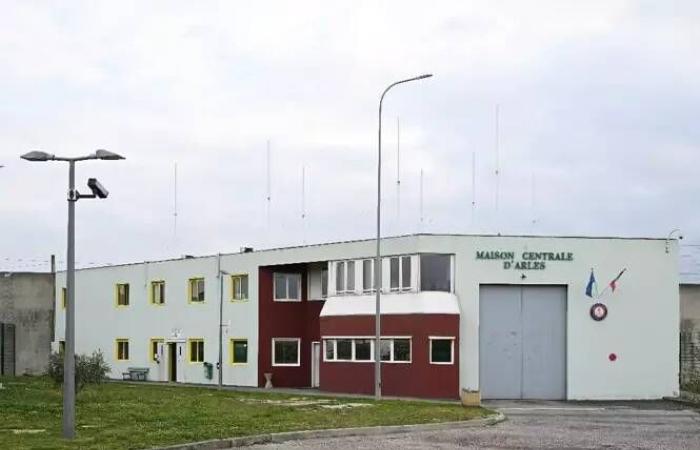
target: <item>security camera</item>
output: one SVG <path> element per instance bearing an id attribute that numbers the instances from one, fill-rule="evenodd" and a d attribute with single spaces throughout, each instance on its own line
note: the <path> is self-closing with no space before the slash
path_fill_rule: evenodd
<path id="1" fill-rule="evenodd" d="M 88 183 L 87 183 L 93 194 L 100 199 L 104 199 L 108 197 L 108 190 L 102 186 L 96 178 L 89 178 Z"/>

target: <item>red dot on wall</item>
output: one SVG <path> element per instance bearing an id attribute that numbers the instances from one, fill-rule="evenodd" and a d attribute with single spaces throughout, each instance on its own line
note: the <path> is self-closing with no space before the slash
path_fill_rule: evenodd
<path id="1" fill-rule="evenodd" d="M 616 361 L 617 357 L 618 356 L 614 353 L 610 353 L 608 357 L 608 359 L 612 362 Z"/>

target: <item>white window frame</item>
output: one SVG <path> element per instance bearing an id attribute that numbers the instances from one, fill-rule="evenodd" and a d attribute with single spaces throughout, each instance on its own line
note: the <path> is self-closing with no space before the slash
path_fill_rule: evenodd
<path id="1" fill-rule="evenodd" d="M 323 337 L 322 339 L 324 343 L 324 362 L 355 363 L 370 363 L 374 362 L 374 338 L 370 336 L 347 336 L 343 337 Z M 356 340 L 368 340 L 370 343 L 370 359 L 364 360 L 356 360 Z M 351 359 L 338 359 L 337 340 L 347 340 L 351 341 Z M 327 359 L 326 349 L 330 342 L 332 345 L 334 359 Z"/>
<path id="2" fill-rule="evenodd" d="M 273 367 L 300 367 L 301 347 L 301 338 L 281 337 L 272 338 L 272 351 L 271 358 Z M 297 346 L 297 363 L 275 363 L 275 345 L 277 341 L 282 342 L 296 342 Z"/>
<path id="3" fill-rule="evenodd" d="M 389 292 L 395 293 L 410 292 L 414 291 L 413 277 L 414 273 L 413 267 L 416 263 L 415 262 L 414 254 L 400 254 L 386 257 L 388 261 L 388 277 L 389 284 L 388 286 Z M 391 263 L 392 259 L 398 259 L 398 285 L 395 289 L 391 285 Z M 408 287 L 403 287 L 403 262 L 404 258 L 409 258 L 411 269 L 409 272 L 409 283 Z"/>
<path id="4" fill-rule="evenodd" d="M 303 284 L 301 274 L 299 273 L 273 272 L 273 301 L 278 302 L 300 302 L 302 297 L 301 292 Z M 285 277 L 285 290 L 287 297 L 283 298 L 276 298 L 277 290 L 277 275 L 281 275 Z M 289 279 L 293 277 L 298 280 L 297 298 L 289 298 Z"/>
<path id="5" fill-rule="evenodd" d="M 335 280 L 335 291 L 336 295 L 344 295 L 355 294 L 358 290 L 357 267 L 359 262 L 365 261 L 363 260 L 348 259 L 350 260 L 339 260 L 334 262 L 333 265 Z M 350 271 L 348 269 L 349 263 L 352 263 L 353 268 L 352 272 L 353 280 L 353 288 L 348 290 L 348 280 Z M 341 277 L 340 276 L 342 290 L 338 290 L 339 273 L 338 272 L 339 264 L 342 264 Z"/>
<path id="6" fill-rule="evenodd" d="M 386 340 L 391 341 L 390 350 L 390 360 L 381 360 L 381 364 L 382 363 L 401 364 L 408 364 L 412 363 L 413 350 L 412 349 L 412 336 L 392 336 L 390 337 L 382 337 L 381 340 Z M 394 340 L 409 340 L 409 361 L 404 361 L 394 360 Z M 380 359 L 382 358 L 380 354 Z M 381 346 L 380 349 L 381 352 Z"/>
<path id="7" fill-rule="evenodd" d="M 455 336 L 429 336 L 429 363 L 435 365 L 454 365 L 454 358 Z M 451 341 L 451 355 L 450 362 L 433 362 L 432 351 L 432 344 L 434 340 L 447 340 Z"/>
<path id="8" fill-rule="evenodd" d="M 249 300 L 250 294 L 250 279 L 247 273 L 241 273 L 237 274 L 233 274 L 230 276 L 231 284 L 231 302 L 245 302 Z M 245 279 L 246 283 L 246 288 L 247 292 L 245 297 L 242 296 L 242 280 Z M 236 292 L 236 284 L 235 279 L 238 279 L 239 292 Z"/>

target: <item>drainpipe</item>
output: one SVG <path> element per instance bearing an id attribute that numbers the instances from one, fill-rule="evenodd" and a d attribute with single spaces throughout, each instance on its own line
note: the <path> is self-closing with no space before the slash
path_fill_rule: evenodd
<path id="1" fill-rule="evenodd" d="M 223 350 L 223 332 L 222 334 L 223 320 L 223 272 L 221 269 L 221 255 L 220 252 L 217 256 L 217 275 L 219 279 L 219 305 L 218 328 L 218 334 L 219 332 L 218 341 L 218 386 L 220 390 L 223 384 L 222 380 L 223 364 L 223 360 L 222 356 Z"/>

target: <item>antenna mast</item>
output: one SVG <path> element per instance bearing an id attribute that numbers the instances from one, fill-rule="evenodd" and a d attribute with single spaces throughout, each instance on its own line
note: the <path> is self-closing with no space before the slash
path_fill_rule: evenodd
<path id="1" fill-rule="evenodd" d="M 177 242 L 177 223 L 178 211 L 177 206 L 178 208 L 177 195 L 177 161 L 174 164 L 174 199 L 173 222 L 173 235 L 175 243 Z"/>
<path id="2" fill-rule="evenodd" d="M 401 201 L 400 200 L 400 149 L 400 124 L 399 117 L 397 117 L 397 167 L 396 180 L 397 202 L 396 218 L 397 228 L 400 234 L 401 229 L 400 224 Z"/>
<path id="3" fill-rule="evenodd" d="M 271 160 L 270 141 L 268 138 L 266 146 L 266 221 L 269 234 L 270 225 L 271 203 Z"/>
<path id="4" fill-rule="evenodd" d="M 476 204 L 476 165 L 475 152 L 472 152 L 472 193 L 471 212 L 472 232 L 475 226 Z"/>
<path id="5" fill-rule="evenodd" d="M 305 194 L 306 196 L 305 187 L 305 166 L 302 165 L 301 189 L 301 210 L 302 232 L 302 238 L 303 244 L 306 244 L 306 215 Z"/>
<path id="6" fill-rule="evenodd" d="M 495 203 L 496 227 L 498 228 L 499 223 L 498 218 L 499 220 L 500 181 L 500 171 L 499 148 L 499 116 L 500 111 L 499 104 L 496 104 L 495 115 Z"/>
<path id="7" fill-rule="evenodd" d="M 420 232 L 423 232 L 424 222 L 424 182 L 423 184 L 424 177 L 424 173 L 422 167 L 420 170 L 420 180 L 419 197 L 420 197 L 419 201 L 420 223 Z"/>

